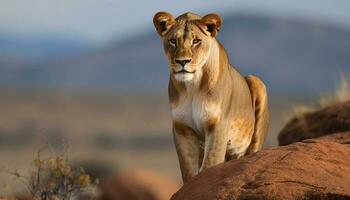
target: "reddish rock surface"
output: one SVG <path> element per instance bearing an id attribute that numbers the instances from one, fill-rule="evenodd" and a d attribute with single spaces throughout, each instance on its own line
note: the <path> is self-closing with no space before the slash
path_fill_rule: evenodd
<path id="1" fill-rule="evenodd" d="M 261 151 L 257 153 L 237 160 L 233 160 L 206 170 L 191 180 L 176 193 L 173 195 L 172 200 L 211 200 L 220 199 L 224 200 L 247 199 L 281 199 L 285 200 L 304 199 L 350 199 L 350 132 L 348 132 L 317 139 L 311 139 L 285 146 L 268 149 Z"/>
<path id="2" fill-rule="evenodd" d="M 176 192 L 180 187 L 180 183 L 176 182 L 173 180 L 162 176 L 156 173 L 143 170 L 132 170 L 125 172 L 121 173 L 106 181 L 101 184 L 101 196 L 97 199 L 102 200 L 168 200 L 174 192 Z"/>
<path id="3" fill-rule="evenodd" d="M 350 131 L 350 101 L 346 101 L 346 102 L 334 104 L 326 107 L 322 109 L 299 116 L 295 117 L 289 121 L 279 134 L 278 139 L 280 145 L 285 145 L 304 140 L 305 139 L 318 137 L 344 131 Z"/>
<path id="4" fill-rule="evenodd" d="M 346 131 L 348 132 L 335 133 L 321 137 L 317 138 L 317 140 L 325 140 L 335 142 L 342 144 L 350 144 L 350 131 Z"/>

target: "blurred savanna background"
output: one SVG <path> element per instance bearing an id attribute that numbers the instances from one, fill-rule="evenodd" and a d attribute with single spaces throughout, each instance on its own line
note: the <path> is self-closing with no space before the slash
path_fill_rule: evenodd
<path id="1" fill-rule="evenodd" d="M 37 151 L 44 146 L 50 152 L 61 152 L 63 143 L 68 146 L 68 152 L 72 165 L 82 166 L 94 177 L 102 181 L 123 174 L 122 180 L 129 180 L 128 176 L 140 176 L 154 183 L 150 177 L 181 183 L 179 166 L 172 139 L 170 112 L 167 98 L 168 66 L 162 47 L 162 43 L 153 27 L 152 18 L 157 11 L 167 11 L 176 16 L 189 11 L 202 15 L 213 12 L 220 14 L 224 22 L 218 37 L 228 52 L 231 62 L 243 75 L 254 74 L 262 78 L 266 84 L 269 92 L 271 116 L 271 123 L 265 147 L 277 146 L 277 134 L 283 126 L 296 105 L 318 105 L 320 95 L 332 94 L 340 84 L 341 78 L 350 74 L 350 1 L 343 0 L 276 1 L 272 0 L 172 1 L 161 1 L 67 0 L 5 0 L 0 2 L 0 168 L 0 196 L 25 195 L 25 187 L 6 172 L 13 169 L 26 173 L 30 168 Z"/>

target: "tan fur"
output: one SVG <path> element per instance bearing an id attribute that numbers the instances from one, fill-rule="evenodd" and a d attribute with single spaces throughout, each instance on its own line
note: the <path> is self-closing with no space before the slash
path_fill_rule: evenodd
<path id="1" fill-rule="evenodd" d="M 173 121 L 173 131 L 176 149 L 178 154 L 180 166 L 184 182 L 186 182 L 201 171 L 205 169 L 230 159 L 236 158 L 261 150 L 267 130 L 269 117 L 266 88 L 261 80 L 254 76 L 243 77 L 240 73 L 229 64 L 227 53 L 221 44 L 215 39 L 223 20 L 216 14 L 210 14 L 203 17 L 192 13 L 185 13 L 175 19 L 171 14 L 164 12 L 159 12 L 154 17 L 153 21 L 156 28 L 163 41 L 164 50 L 170 64 L 169 97 Z M 186 60 L 186 64 L 181 63 Z"/>

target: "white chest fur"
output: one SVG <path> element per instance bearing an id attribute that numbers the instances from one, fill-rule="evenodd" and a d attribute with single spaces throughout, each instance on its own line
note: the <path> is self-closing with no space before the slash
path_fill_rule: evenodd
<path id="1" fill-rule="evenodd" d="M 180 97 L 179 102 L 176 107 L 172 107 L 172 119 L 181 122 L 192 128 L 196 133 L 201 135 L 204 134 L 204 125 L 206 121 L 212 117 L 216 117 L 220 112 L 219 106 L 216 104 L 208 102 L 205 98 L 195 95 L 189 91 L 187 94 Z"/>
<path id="2" fill-rule="evenodd" d="M 172 108 L 172 116 L 174 120 L 182 122 L 189 126 L 190 126 L 193 128 L 194 121 L 192 113 L 193 113 L 192 106 L 193 97 L 192 96 L 190 97 L 187 96 L 187 98 L 180 98 L 180 100 L 176 107 Z"/>

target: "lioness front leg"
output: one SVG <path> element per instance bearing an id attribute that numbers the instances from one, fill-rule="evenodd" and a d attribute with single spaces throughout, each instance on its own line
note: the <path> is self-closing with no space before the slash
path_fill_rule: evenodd
<path id="1" fill-rule="evenodd" d="M 203 161 L 201 167 L 199 171 L 200 172 L 208 168 L 213 166 L 224 162 L 225 161 L 225 157 L 227 146 L 227 130 L 226 132 L 224 126 L 216 124 L 213 124 L 209 126 L 206 126 L 205 133 L 205 139 L 204 156 Z"/>
<path id="2" fill-rule="evenodd" d="M 183 181 L 185 183 L 194 176 L 198 174 L 199 166 L 199 162 L 200 148 L 199 141 L 195 132 L 189 127 L 185 125 L 177 123 L 174 123 L 173 131 L 176 150 L 178 155 L 180 167 L 182 175 Z"/>

